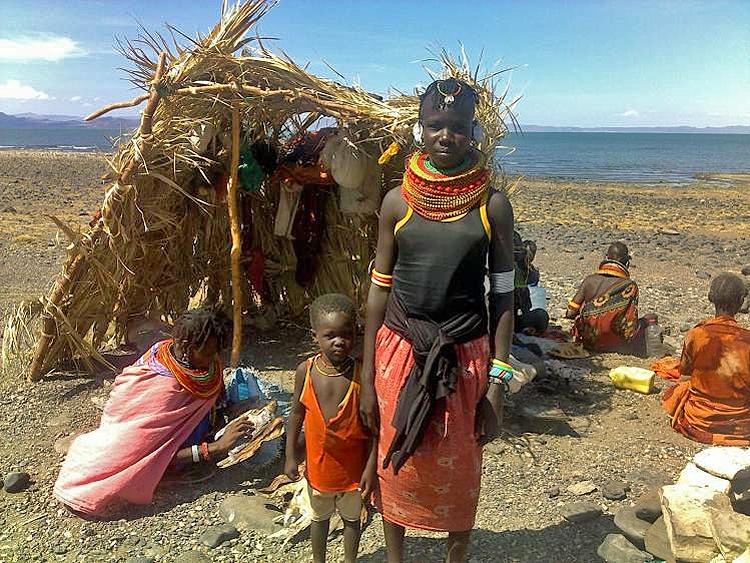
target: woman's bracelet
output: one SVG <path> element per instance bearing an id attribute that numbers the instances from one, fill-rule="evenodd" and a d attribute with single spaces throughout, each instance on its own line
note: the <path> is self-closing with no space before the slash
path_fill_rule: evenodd
<path id="1" fill-rule="evenodd" d="M 493 359 L 489 371 L 488 375 L 490 383 L 501 384 L 506 384 L 513 378 L 513 369 L 511 365 L 501 360 Z"/>
<path id="2" fill-rule="evenodd" d="M 199 463 L 201 459 L 200 453 L 198 445 L 193 445 L 191 448 L 192 459 L 193 463 Z"/>
<path id="3" fill-rule="evenodd" d="M 393 275 L 384 274 L 379 272 L 373 268 L 371 275 L 371 281 L 376 285 L 388 289 L 392 287 L 393 283 Z"/>

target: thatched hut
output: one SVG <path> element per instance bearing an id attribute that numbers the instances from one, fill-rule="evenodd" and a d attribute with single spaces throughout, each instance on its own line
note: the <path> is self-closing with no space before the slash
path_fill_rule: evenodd
<path id="1" fill-rule="evenodd" d="M 237 340 L 243 322 L 271 315 L 300 315 L 311 298 L 325 292 L 344 292 L 361 304 L 368 285 L 367 269 L 373 254 L 376 221 L 372 200 L 362 208 L 352 204 L 352 195 L 330 179 L 318 163 L 295 161 L 294 150 L 307 141 L 306 132 L 319 128 L 323 117 L 336 126 L 336 143 L 349 150 L 349 158 L 362 160 L 377 177 L 376 205 L 384 190 L 398 182 L 419 106 L 417 96 L 398 94 L 387 98 L 312 75 L 284 55 L 273 54 L 251 30 L 274 3 L 268 0 L 253 0 L 222 8 L 221 20 L 206 36 L 190 39 L 170 27 L 170 39 L 147 32 L 119 47 L 132 64 L 130 80 L 145 93 L 132 100 L 109 106 L 90 115 L 91 120 L 114 109 L 144 104 L 140 128 L 120 143 L 110 162 L 109 184 L 98 219 L 82 233 L 58 223 L 70 240 L 67 259 L 51 292 L 37 302 L 22 304 L 8 321 L 3 342 L 3 367 L 23 366 L 34 381 L 66 359 L 77 358 L 90 367 L 105 361 L 98 351 L 104 342 L 123 340 L 128 320 L 137 316 L 170 319 L 195 302 L 216 303 L 234 311 Z M 497 73 L 480 78 L 463 57 L 458 62 L 444 53 L 438 57 L 443 73 L 473 82 L 481 96 L 478 117 L 486 134 L 481 149 L 491 156 L 513 117 L 506 92 L 495 91 Z M 316 231 L 306 246 L 278 220 L 286 187 L 300 181 L 294 171 L 306 166 L 319 172 L 313 211 Z M 380 155 L 401 152 L 385 164 Z M 354 201 L 373 196 L 357 193 Z M 289 165 L 279 173 L 279 162 Z"/>

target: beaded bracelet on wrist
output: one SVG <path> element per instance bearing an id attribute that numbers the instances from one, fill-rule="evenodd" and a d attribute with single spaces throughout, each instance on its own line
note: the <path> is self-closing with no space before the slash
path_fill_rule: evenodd
<path id="1" fill-rule="evenodd" d="M 513 376 L 513 369 L 511 365 L 501 360 L 493 359 L 488 375 L 490 379 L 490 382 L 495 383 L 507 382 L 511 380 Z"/>
<path id="2" fill-rule="evenodd" d="M 373 269 L 371 273 L 371 279 L 372 283 L 378 286 L 385 288 L 391 288 L 393 284 L 393 276 L 391 275 L 381 273 L 374 269 Z"/>
<path id="3" fill-rule="evenodd" d="M 210 455 L 208 445 L 208 443 L 204 442 L 200 444 L 200 449 L 201 457 L 206 461 L 210 461 Z"/>

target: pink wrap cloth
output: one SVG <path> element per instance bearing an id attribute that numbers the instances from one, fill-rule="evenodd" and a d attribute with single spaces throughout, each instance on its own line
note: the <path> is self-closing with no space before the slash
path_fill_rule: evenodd
<path id="1" fill-rule="evenodd" d="M 184 390 L 168 370 L 151 358 L 144 357 L 138 363 L 125 369 L 115 380 L 109 399 L 104 408 L 99 428 L 77 438 L 71 445 L 53 490 L 54 496 L 73 510 L 89 515 L 101 515 L 110 503 L 119 500 L 135 504 L 149 504 L 156 488 L 177 451 L 212 407 L 218 395 L 205 399 L 196 398 Z"/>

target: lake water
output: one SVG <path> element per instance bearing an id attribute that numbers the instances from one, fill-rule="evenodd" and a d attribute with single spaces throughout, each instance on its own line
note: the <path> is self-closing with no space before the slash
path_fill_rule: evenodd
<path id="1" fill-rule="evenodd" d="M 0 128 L 0 147 L 4 148 L 11 147 L 19 147 L 45 149 L 90 151 L 95 150 L 111 151 L 112 147 L 111 139 L 119 137 L 122 132 L 118 129 L 100 129 L 84 127 L 25 129 Z"/>
<path id="2" fill-rule="evenodd" d="M 648 133 L 538 133 L 512 134 L 504 143 L 514 147 L 515 151 L 501 150 L 503 157 L 500 162 L 507 173 L 521 173 L 528 176 L 546 176 L 566 178 L 627 181 L 680 182 L 688 181 L 698 172 L 750 172 L 750 135 L 734 134 Z"/>
<path id="3" fill-rule="evenodd" d="M 750 172 L 750 135 L 732 134 L 650 133 L 534 133 L 512 134 L 504 143 L 515 148 L 512 152 L 508 149 L 500 149 L 501 163 L 506 172 L 537 176 L 580 179 L 678 183 L 690 181 L 698 172 Z M 53 129 L 0 129 L 0 147 L 21 147 L 69 150 L 111 150 L 111 139 L 119 136 L 121 131 L 112 129 L 94 129 L 82 127 Z"/>

